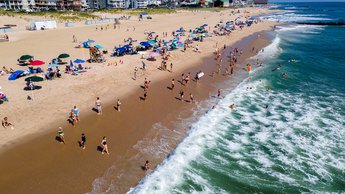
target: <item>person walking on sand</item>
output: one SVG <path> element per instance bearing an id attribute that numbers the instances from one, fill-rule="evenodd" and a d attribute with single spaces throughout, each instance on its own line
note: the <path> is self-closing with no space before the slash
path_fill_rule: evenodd
<path id="1" fill-rule="evenodd" d="M 147 159 L 144 165 L 144 171 L 145 171 L 149 170 L 150 166 L 150 164 L 148 160 Z"/>
<path id="2" fill-rule="evenodd" d="M 220 98 L 221 96 L 221 91 L 222 90 L 218 89 L 217 96 L 217 98 Z"/>
<path id="3" fill-rule="evenodd" d="M 80 146 L 83 150 L 84 149 L 87 147 L 85 145 L 86 141 L 86 137 L 84 133 L 82 133 L 81 136 Z"/>
<path id="4" fill-rule="evenodd" d="M 190 93 L 190 103 L 194 103 L 194 95 L 193 97 L 192 93 Z"/>
<path id="5" fill-rule="evenodd" d="M 144 91 L 144 96 L 143 100 L 146 101 L 147 95 L 147 91 Z"/>
<path id="6" fill-rule="evenodd" d="M 76 121 L 80 121 L 79 112 L 78 108 L 76 107 L 78 106 L 74 106 L 73 110 L 74 116 L 75 114 Z"/>
<path id="7" fill-rule="evenodd" d="M 117 110 L 119 113 L 121 109 L 120 108 L 120 107 L 122 103 L 121 102 L 119 98 L 117 101 Z"/>
<path id="8" fill-rule="evenodd" d="M 60 143 L 66 144 L 65 143 L 64 134 L 63 128 L 61 127 L 59 127 L 58 130 L 59 139 Z"/>
<path id="9" fill-rule="evenodd" d="M 172 79 L 171 84 L 171 90 L 173 90 L 175 86 L 175 79 Z"/>
<path id="10" fill-rule="evenodd" d="M 180 93 L 180 100 L 182 101 L 184 96 L 184 92 L 181 88 Z"/>
<path id="11" fill-rule="evenodd" d="M 101 101 L 99 97 L 98 96 L 95 103 L 96 107 L 96 108 L 98 115 L 101 115 L 102 113 L 102 108 Z"/>
<path id="12" fill-rule="evenodd" d="M 174 63 L 171 63 L 170 66 L 170 71 L 172 74 L 173 64 Z"/>
<path id="13" fill-rule="evenodd" d="M 106 137 L 104 136 L 101 142 L 101 144 L 103 148 L 102 150 L 102 154 L 106 153 L 109 154 L 109 152 L 107 142 Z"/>

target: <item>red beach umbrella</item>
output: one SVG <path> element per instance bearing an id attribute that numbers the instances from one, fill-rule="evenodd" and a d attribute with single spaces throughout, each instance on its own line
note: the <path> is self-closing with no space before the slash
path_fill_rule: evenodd
<path id="1" fill-rule="evenodd" d="M 29 64 L 32 66 L 40 66 L 46 63 L 44 62 L 39 60 L 35 60 Z"/>

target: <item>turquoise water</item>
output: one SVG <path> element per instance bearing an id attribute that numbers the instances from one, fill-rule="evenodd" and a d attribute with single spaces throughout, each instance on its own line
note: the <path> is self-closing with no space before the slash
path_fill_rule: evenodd
<path id="1" fill-rule="evenodd" d="M 274 35 L 275 39 L 272 44 L 252 60 L 258 59 L 264 63 L 263 67 L 256 68 L 254 72 L 234 90 L 218 103 L 217 107 L 202 117 L 193 124 L 188 135 L 179 145 L 172 155 L 163 162 L 153 173 L 142 180 L 138 186 L 132 189 L 130 193 L 300 193 L 345 192 L 345 54 L 345 27 L 311 26 L 294 25 L 294 21 L 306 21 L 341 20 L 345 15 L 345 3 L 321 3 L 293 4 L 279 4 L 279 7 L 288 11 L 264 18 L 269 20 L 284 21 L 292 24 L 278 27 Z M 230 110 L 228 106 L 234 102 L 236 110 Z M 279 64 L 283 65 L 280 70 L 272 71 Z M 283 78 L 281 73 L 286 73 L 287 77 Z M 287 62 L 293 58 L 297 61 Z"/>

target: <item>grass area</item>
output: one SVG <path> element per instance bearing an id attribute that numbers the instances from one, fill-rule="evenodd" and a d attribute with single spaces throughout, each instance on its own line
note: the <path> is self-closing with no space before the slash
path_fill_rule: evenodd
<path id="1" fill-rule="evenodd" d="M 13 17 L 16 16 L 23 16 L 21 17 L 29 16 L 33 16 L 44 17 L 50 19 L 54 19 L 60 21 L 79 21 L 89 19 L 95 19 L 100 17 L 96 16 L 89 12 L 76 12 L 72 11 L 62 12 L 49 11 L 35 12 L 24 12 L 12 11 L 8 11 L 0 10 L 0 15 L 4 15 Z"/>
<path id="2" fill-rule="evenodd" d="M 230 9 L 234 9 L 237 7 L 228 7 L 224 8 L 220 7 L 211 8 L 197 7 L 187 7 L 185 8 L 178 8 L 174 9 L 164 8 L 156 8 L 138 9 L 134 9 L 130 10 L 126 9 L 104 9 L 98 10 L 91 12 L 86 12 L 70 11 L 64 12 L 48 11 L 34 12 L 8 11 L 0 10 L 0 16 L 5 15 L 14 17 L 15 16 L 23 16 L 21 17 L 29 16 L 33 16 L 44 17 L 48 19 L 52 19 L 57 20 L 61 22 L 66 21 L 78 21 L 90 19 L 96 19 L 100 17 L 95 14 L 98 13 L 123 14 L 128 15 L 138 15 L 142 12 L 146 12 L 150 15 L 161 14 L 168 14 L 175 13 L 180 10 L 187 11 L 197 10 L 208 11 L 221 11 Z"/>

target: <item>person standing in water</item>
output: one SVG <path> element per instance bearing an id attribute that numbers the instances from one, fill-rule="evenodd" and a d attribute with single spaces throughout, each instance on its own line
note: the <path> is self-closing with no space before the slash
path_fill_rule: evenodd
<path id="1" fill-rule="evenodd" d="M 96 109 L 98 113 L 98 115 L 101 115 L 102 113 L 102 106 L 101 101 L 99 97 L 97 97 L 95 104 L 96 105 Z"/>
<path id="2" fill-rule="evenodd" d="M 184 92 L 181 88 L 180 93 L 180 100 L 182 101 L 184 96 Z"/>
<path id="3" fill-rule="evenodd" d="M 109 150 L 108 149 L 106 137 L 104 136 L 101 142 L 102 148 L 103 146 L 102 154 L 106 153 L 109 154 Z"/>
<path id="4" fill-rule="evenodd" d="M 222 90 L 218 89 L 217 96 L 219 99 L 221 96 L 221 91 Z"/>
<path id="5" fill-rule="evenodd" d="M 117 101 L 117 110 L 119 113 L 121 109 L 120 108 L 120 107 L 122 103 L 121 102 L 119 98 Z"/>

